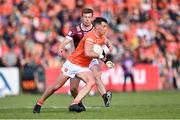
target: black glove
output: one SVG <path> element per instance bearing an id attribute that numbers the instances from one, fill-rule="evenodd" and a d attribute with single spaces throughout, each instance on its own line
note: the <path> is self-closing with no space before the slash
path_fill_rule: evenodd
<path id="1" fill-rule="evenodd" d="M 112 68 L 114 68 L 114 63 L 111 61 L 107 59 L 103 62 L 107 65 L 107 67 L 111 69 Z"/>

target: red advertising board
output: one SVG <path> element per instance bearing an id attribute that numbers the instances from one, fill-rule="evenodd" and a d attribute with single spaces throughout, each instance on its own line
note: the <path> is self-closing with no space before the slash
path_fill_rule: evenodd
<path id="1" fill-rule="evenodd" d="M 160 82 L 159 78 L 158 69 L 156 66 L 149 65 L 145 65 L 139 64 L 140 65 L 136 65 L 133 70 L 134 74 L 135 86 L 137 91 L 142 91 L 159 90 L 160 88 Z M 119 65 L 116 65 L 115 68 L 112 69 L 102 68 L 102 78 L 103 82 L 108 90 L 117 91 L 122 91 L 122 89 L 124 82 L 123 70 L 122 69 Z M 58 69 L 47 69 L 46 72 L 46 87 L 50 85 L 57 79 L 58 75 L 61 75 L 60 70 L 60 68 L 56 68 Z M 69 79 L 62 88 L 55 92 L 58 93 L 65 93 L 69 92 Z M 131 83 L 130 79 L 125 83 L 127 84 L 126 86 L 127 90 L 131 90 Z M 84 84 L 82 81 L 80 84 L 80 89 Z M 92 90 L 96 91 L 96 87 Z"/>

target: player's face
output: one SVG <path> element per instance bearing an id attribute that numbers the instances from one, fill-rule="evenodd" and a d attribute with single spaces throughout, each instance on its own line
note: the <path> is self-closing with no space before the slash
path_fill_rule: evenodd
<path id="1" fill-rule="evenodd" d="M 97 26 L 97 28 L 100 34 L 104 35 L 106 32 L 108 28 L 108 24 L 104 22 L 101 22 L 101 24 Z"/>
<path id="2" fill-rule="evenodd" d="M 90 26 L 92 22 L 93 16 L 93 14 L 91 13 L 84 13 L 82 16 L 82 22 L 84 26 Z"/>

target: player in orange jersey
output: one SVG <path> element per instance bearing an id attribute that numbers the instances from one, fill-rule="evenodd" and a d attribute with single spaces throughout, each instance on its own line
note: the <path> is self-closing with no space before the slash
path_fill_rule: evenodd
<path id="1" fill-rule="evenodd" d="M 80 90 L 78 94 L 75 98 L 72 103 L 69 107 L 69 111 L 73 111 L 80 112 L 84 109 L 78 105 L 83 98 L 87 95 L 95 84 L 95 78 L 92 72 L 89 68 L 89 65 L 92 59 L 95 58 L 104 59 L 105 57 L 104 55 L 100 54 L 97 53 L 93 51 L 93 45 L 96 44 L 102 45 L 103 44 L 108 44 L 104 36 L 106 32 L 108 24 L 107 25 L 107 20 L 101 17 L 97 17 L 94 21 L 94 28 L 91 32 L 87 33 L 84 37 L 80 42 L 77 47 L 72 53 L 63 65 L 62 68 L 62 75 L 61 73 L 57 80 L 53 85 L 49 86 L 41 97 L 37 102 L 33 110 L 34 113 L 40 113 L 41 107 L 46 99 L 50 96 L 57 90 L 62 87 L 69 78 L 73 78 L 76 76 L 82 80 L 86 83 L 84 87 Z"/>
<path id="2" fill-rule="evenodd" d="M 89 8 L 84 8 L 82 11 L 81 23 L 79 25 L 75 25 L 77 26 L 71 28 L 68 33 L 65 40 L 61 43 L 59 52 L 62 57 L 63 55 L 63 50 L 68 43 L 73 42 L 75 48 L 77 47 L 79 43 L 86 33 L 91 31 L 93 28 L 92 20 L 93 18 L 93 10 Z M 96 79 L 95 80 L 96 86 L 99 92 L 103 99 L 105 106 L 108 107 L 110 106 L 112 94 L 110 91 L 106 91 L 106 89 L 101 79 L 100 63 L 99 63 L 98 59 L 93 59 L 90 64 L 89 67 L 92 71 Z M 77 96 L 78 92 L 78 88 L 80 80 L 76 77 L 70 79 L 70 89 L 71 93 L 74 98 Z M 78 105 L 84 108 L 84 112 L 86 110 L 81 101 Z M 109 41 L 108 43 L 108 48 L 111 49 L 112 49 L 112 45 Z"/>

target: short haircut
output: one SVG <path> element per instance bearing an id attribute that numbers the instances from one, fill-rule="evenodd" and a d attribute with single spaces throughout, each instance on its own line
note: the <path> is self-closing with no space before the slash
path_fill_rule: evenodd
<path id="1" fill-rule="evenodd" d="M 89 8 L 84 8 L 82 11 L 82 15 L 85 14 L 91 13 L 93 16 L 93 10 Z"/>
<path id="2" fill-rule="evenodd" d="M 100 23 L 104 22 L 108 24 L 107 20 L 105 18 L 101 17 L 96 17 L 94 21 L 93 22 L 94 26 L 98 24 L 102 24 Z"/>

